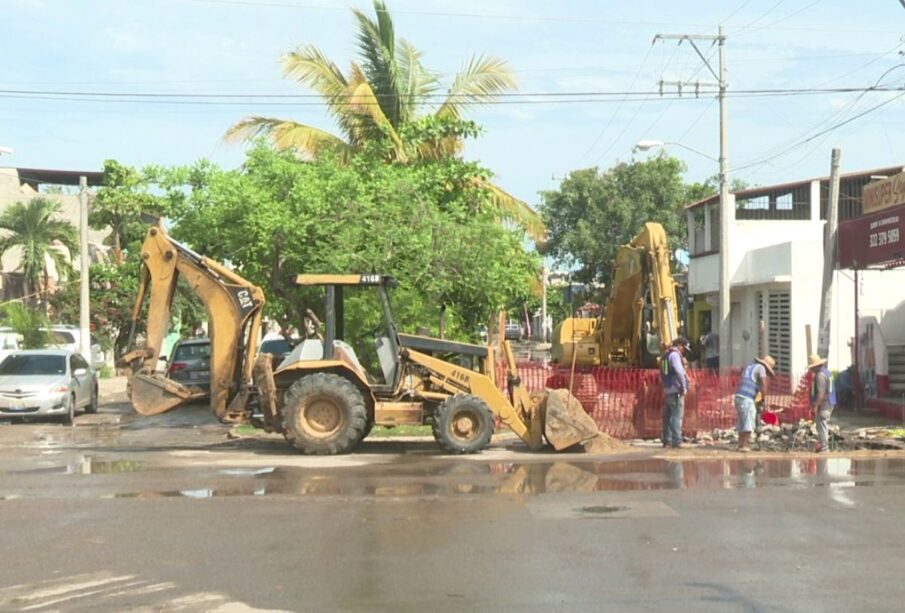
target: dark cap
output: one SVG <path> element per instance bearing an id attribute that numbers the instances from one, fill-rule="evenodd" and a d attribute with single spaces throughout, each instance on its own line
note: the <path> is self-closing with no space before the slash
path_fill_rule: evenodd
<path id="1" fill-rule="evenodd" d="M 673 346 L 675 347 L 680 346 L 688 347 L 690 345 L 689 340 L 683 337 L 678 337 L 673 340 L 672 345 Z"/>

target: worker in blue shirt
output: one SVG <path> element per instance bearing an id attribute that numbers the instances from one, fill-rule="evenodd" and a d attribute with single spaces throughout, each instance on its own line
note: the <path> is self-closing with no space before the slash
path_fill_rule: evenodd
<path id="1" fill-rule="evenodd" d="M 665 404 L 662 416 L 662 441 L 663 447 L 681 448 L 682 444 L 682 431 L 684 412 L 684 403 L 685 395 L 688 389 L 688 379 L 683 362 L 683 359 L 689 343 L 687 339 L 680 337 L 674 340 L 672 344 L 660 358 L 660 372 L 665 400 Z"/>

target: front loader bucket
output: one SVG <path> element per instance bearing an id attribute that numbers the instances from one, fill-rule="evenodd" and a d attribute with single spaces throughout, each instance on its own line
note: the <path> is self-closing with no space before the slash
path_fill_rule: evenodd
<path id="1" fill-rule="evenodd" d="M 131 377 L 130 382 L 129 396 L 133 406 L 138 413 L 148 416 L 160 414 L 173 409 L 195 398 L 203 397 L 204 392 L 197 388 L 190 388 L 160 376 L 137 373 Z"/>
<path id="2" fill-rule="evenodd" d="M 557 452 L 577 444 L 586 445 L 600 435 L 596 423 L 586 412 L 579 401 L 566 389 L 548 390 L 545 405 L 544 436 Z"/>

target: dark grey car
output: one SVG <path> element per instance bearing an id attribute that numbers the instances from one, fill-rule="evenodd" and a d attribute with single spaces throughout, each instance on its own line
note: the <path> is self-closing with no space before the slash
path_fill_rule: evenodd
<path id="1" fill-rule="evenodd" d="M 211 346 L 209 338 L 192 338 L 178 341 L 174 347 L 167 364 L 167 376 L 171 379 L 185 385 L 195 386 L 209 392 L 210 388 L 210 358 Z"/>

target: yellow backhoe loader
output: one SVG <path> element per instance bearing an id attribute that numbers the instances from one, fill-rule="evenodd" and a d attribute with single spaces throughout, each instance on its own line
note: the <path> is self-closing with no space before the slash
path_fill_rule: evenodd
<path id="1" fill-rule="evenodd" d="M 323 334 L 303 341 L 273 370 L 270 354 L 255 355 L 265 300 L 263 291 L 220 264 L 202 256 L 169 237 L 161 226 L 150 228 L 142 247 L 142 277 L 133 313 L 132 340 L 145 298 L 149 298 L 145 346 L 131 351 L 120 361 L 131 366 L 129 394 L 136 411 L 147 416 L 162 413 L 202 396 L 203 391 L 167 379 L 155 370 L 178 276 L 182 274 L 208 310 L 211 345 L 210 372 L 210 403 L 215 414 L 224 423 L 250 423 L 272 432 L 281 432 L 292 446 L 307 454 L 337 454 L 351 452 L 375 425 L 432 424 L 433 437 L 449 453 L 473 453 L 489 445 L 496 417 L 533 450 L 542 448 L 544 437 L 558 450 L 579 443 L 591 448 L 601 435 L 576 399 L 529 394 L 520 383 L 510 345 L 501 338 L 499 344 L 508 374 L 505 394 L 495 385 L 495 352 L 492 345 L 482 346 L 398 333 L 387 292 L 396 282 L 386 275 L 297 275 L 296 285 L 324 290 Z M 362 364 L 352 346 L 344 340 L 345 291 L 351 287 L 377 291 L 383 323 L 372 339 L 380 372 L 372 375 Z"/>
<path id="2" fill-rule="evenodd" d="M 675 282 L 670 271 L 670 255 L 665 231 L 659 223 L 647 222 L 630 243 L 619 247 L 614 262 L 612 281 L 609 288 L 609 297 L 601 318 L 597 319 L 568 318 L 556 327 L 553 334 L 552 359 L 563 365 L 592 366 L 621 366 L 641 368 L 655 367 L 662 347 L 668 345 L 677 337 L 679 324 Z"/>

